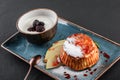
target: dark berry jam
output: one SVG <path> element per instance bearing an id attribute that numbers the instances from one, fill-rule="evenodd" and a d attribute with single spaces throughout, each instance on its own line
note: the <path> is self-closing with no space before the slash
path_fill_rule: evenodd
<path id="1" fill-rule="evenodd" d="M 85 75 L 85 77 L 89 75 L 85 74 L 83 74 L 84 77 Z"/>
<path id="2" fill-rule="evenodd" d="M 64 73 L 64 75 L 66 79 L 70 79 L 72 77 L 70 75 L 66 73 L 65 75 Z"/>
<path id="3" fill-rule="evenodd" d="M 106 53 L 104 53 L 103 56 L 108 59 L 111 57 Z"/>

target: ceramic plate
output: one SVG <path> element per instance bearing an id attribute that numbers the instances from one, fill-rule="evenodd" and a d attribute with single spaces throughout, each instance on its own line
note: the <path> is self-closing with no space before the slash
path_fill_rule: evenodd
<path id="1" fill-rule="evenodd" d="M 69 21 L 59 18 L 57 27 L 57 32 L 54 38 L 48 42 L 42 45 L 37 45 L 31 44 L 18 32 L 13 35 L 4 42 L 3 42 L 1 46 L 5 49 L 21 59 L 28 63 L 31 58 L 32 57 L 39 54 L 43 56 L 42 57 L 41 61 L 38 65 L 34 66 L 39 70 L 56 79 L 61 80 L 67 80 L 65 79 L 74 80 L 93 80 L 97 79 L 106 71 L 117 61 L 120 59 L 120 44 L 117 43 L 104 37 L 93 32 L 84 28 Z M 59 40 L 65 39 L 70 35 L 74 33 L 83 33 L 89 35 L 99 46 L 100 54 L 100 58 L 97 64 L 90 68 L 91 69 L 87 69 L 80 71 L 74 71 L 65 66 L 61 66 L 53 69 L 46 70 L 45 67 L 45 62 L 44 64 L 43 59 L 45 55 L 47 49 L 55 42 Z"/>

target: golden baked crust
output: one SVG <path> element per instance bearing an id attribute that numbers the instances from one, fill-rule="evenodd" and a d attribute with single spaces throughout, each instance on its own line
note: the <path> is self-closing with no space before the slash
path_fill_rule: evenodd
<path id="1" fill-rule="evenodd" d="M 88 48 L 87 52 L 86 50 L 87 53 L 84 53 L 84 57 L 83 58 L 75 57 L 72 56 L 67 54 L 64 50 L 63 47 L 60 54 L 60 56 L 61 62 L 65 65 L 73 69 L 74 70 L 82 70 L 90 67 L 97 63 L 99 59 L 99 51 L 97 47 L 93 41 L 90 37 L 86 36 L 88 37 L 84 39 L 88 39 L 89 38 L 89 42 L 90 40 L 89 44 L 86 45 L 90 46 L 92 47 Z M 82 33 L 82 37 L 87 37 L 85 36 L 87 35 L 83 34 Z M 81 34 L 77 34 L 80 35 L 81 35 Z M 83 42 L 82 44 L 84 44 Z"/>

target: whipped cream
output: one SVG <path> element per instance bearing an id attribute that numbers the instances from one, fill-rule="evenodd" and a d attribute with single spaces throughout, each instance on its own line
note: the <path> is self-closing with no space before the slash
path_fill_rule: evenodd
<path id="1" fill-rule="evenodd" d="M 71 56 L 76 57 L 80 57 L 80 58 L 84 57 L 82 49 L 80 46 L 76 46 L 75 43 L 75 39 L 73 38 L 67 38 L 65 42 L 64 43 L 63 48 L 66 53 Z"/>

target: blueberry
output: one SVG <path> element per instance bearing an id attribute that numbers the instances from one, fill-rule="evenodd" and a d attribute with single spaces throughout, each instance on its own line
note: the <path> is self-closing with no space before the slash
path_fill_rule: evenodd
<path id="1" fill-rule="evenodd" d="M 45 30 L 44 26 L 44 22 L 40 22 L 39 20 L 34 20 L 33 25 L 33 27 L 28 28 L 28 31 L 34 31 L 41 32 Z"/>
<path id="2" fill-rule="evenodd" d="M 45 30 L 44 26 L 36 26 L 36 30 L 37 32 L 41 32 Z"/>
<path id="3" fill-rule="evenodd" d="M 28 31 L 34 31 L 36 30 L 32 27 L 28 28 Z"/>
<path id="4" fill-rule="evenodd" d="M 41 22 L 40 20 L 39 25 L 40 26 L 44 26 L 44 22 Z"/>
<path id="5" fill-rule="evenodd" d="M 39 20 L 35 20 L 33 23 L 33 27 L 38 26 L 44 26 L 44 22 L 40 22 Z"/>
<path id="6" fill-rule="evenodd" d="M 33 25 L 33 27 L 35 27 L 39 25 L 39 21 L 38 20 L 34 20 Z"/>

